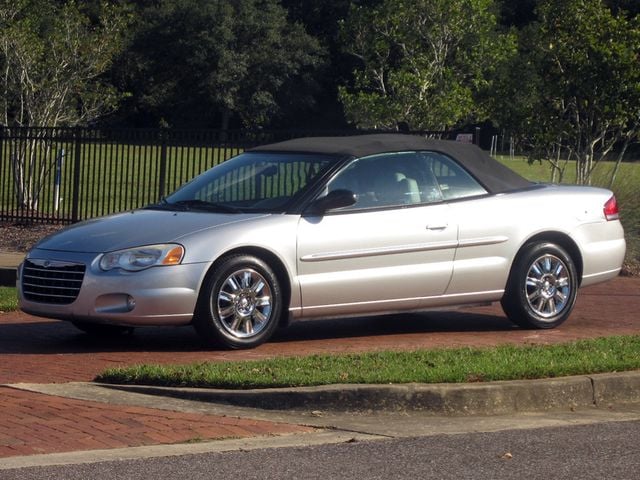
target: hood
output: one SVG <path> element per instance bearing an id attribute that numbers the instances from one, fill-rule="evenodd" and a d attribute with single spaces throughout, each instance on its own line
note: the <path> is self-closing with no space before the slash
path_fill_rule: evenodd
<path id="1" fill-rule="evenodd" d="M 34 248 L 62 251 L 90 253 L 98 253 L 145 245 L 176 242 L 196 232 L 266 216 L 266 214 L 234 214 L 199 212 L 184 212 L 149 210 L 135 210 L 127 212 L 85 221 L 68 227 L 41 240 Z"/>

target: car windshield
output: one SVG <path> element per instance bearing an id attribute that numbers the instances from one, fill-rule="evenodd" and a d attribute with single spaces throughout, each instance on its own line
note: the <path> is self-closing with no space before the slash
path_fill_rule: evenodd
<path id="1" fill-rule="evenodd" d="M 315 179 L 322 175 L 336 158 L 332 156 L 315 154 L 258 152 L 246 152 L 215 167 L 196 177 L 154 207 L 206 211 L 213 211 L 229 213 L 262 211 L 271 212 L 281 212 L 311 185 Z"/>

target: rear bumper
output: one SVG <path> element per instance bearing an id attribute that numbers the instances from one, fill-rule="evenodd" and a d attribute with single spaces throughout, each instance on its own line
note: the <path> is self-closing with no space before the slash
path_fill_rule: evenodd
<path id="1" fill-rule="evenodd" d="M 596 226 L 588 225 L 581 227 L 579 234 L 581 238 L 583 261 L 583 272 L 581 286 L 586 286 L 602 282 L 615 277 L 620 273 L 626 251 L 626 244 L 622 227 L 619 221 L 604 223 Z"/>

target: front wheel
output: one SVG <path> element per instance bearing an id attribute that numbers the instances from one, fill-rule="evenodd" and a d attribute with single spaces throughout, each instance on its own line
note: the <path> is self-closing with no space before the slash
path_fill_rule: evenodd
<path id="1" fill-rule="evenodd" d="M 250 255 L 229 256 L 209 275 L 204 284 L 193 324 L 197 332 L 210 342 L 220 343 L 229 348 L 250 348 L 260 345 L 269 339 L 277 327 L 282 307 L 282 291 L 277 277 L 271 268 L 263 261 Z"/>
<path id="2" fill-rule="evenodd" d="M 578 278 L 574 262 L 568 253 L 559 246 L 552 243 L 537 243 L 526 246 L 519 256 L 513 266 L 502 301 L 502 306 L 509 319 L 522 327 L 546 329 L 555 328 L 566 320 L 572 311 L 576 297 L 578 285 Z"/>

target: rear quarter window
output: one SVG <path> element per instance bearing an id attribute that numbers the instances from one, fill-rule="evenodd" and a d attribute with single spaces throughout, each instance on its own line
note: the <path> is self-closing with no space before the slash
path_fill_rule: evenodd
<path id="1" fill-rule="evenodd" d="M 431 170 L 436 180 L 444 200 L 449 200 L 469 197 L 483 195 L 487 193 L 486 189 L 465 170 L 452 159 L 445 155 L 434 152 L 424 152 L 425 159 L 430 165 Z"/>

